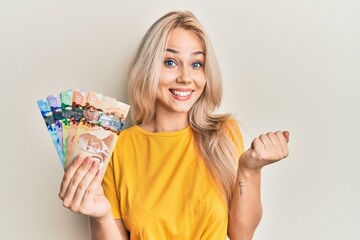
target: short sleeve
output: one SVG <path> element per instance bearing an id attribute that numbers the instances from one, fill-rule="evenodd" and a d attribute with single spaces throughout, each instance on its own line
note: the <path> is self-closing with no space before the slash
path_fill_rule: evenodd
<path id="1" fill-rule="evenodd" d="M 227 120 L 227 130 L 229 135 L 233 142 L 238 154 L 238 158 L 244 151 L 244 144 L 240 128 L 237 122 L 234 118 L 231 118 Z"/>
<path id="2" fill-rule="evenodd" d="M 116 179 L 116 166 L 116 162 L 114 165 L 114 158 L 115 160 L 117 155 L 116 152 L 116 147 L 115 146 L 115 150 L 111 157 L 105 172 L 104 177 L 102 183 L 103 190 L 106 197 L 110 203 L 110 204 L 112 208 L 112 212 L 114 219 L 121 219 L 120 208 L 120 203 L 118 195 L 118 185 Z"/>

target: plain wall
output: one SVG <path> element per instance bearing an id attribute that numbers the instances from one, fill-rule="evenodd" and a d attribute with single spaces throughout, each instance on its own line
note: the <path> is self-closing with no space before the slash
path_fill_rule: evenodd
<path id="1" fill-rule="evenodd" d="M 233 112 L 240 121 L 247 148 L 255 136 L 265 132 L 286 129 L 290 131 L 290 156 L 286 160 L 264 168 L 262 179 L 262 194 L 264 213 L 254 239 L 286 240 L 309 239 L 344 240 L 359 239 L 360 193 L 359 123 L 360 57 L 360 0 L 333 0 L 297 1 L 293 0 L 257 1 L 88 1 L 2 0 L 0 4 L 0 40 L 1 118 L 0 227 L 0 239 L 75 240 L 89 239 L 87 219 L 63 208 L 57 195 L 63 171 L 35 101 L 49 94 L 72 88 L 85 88 L 97 91 L 126 102 L 127 72 L 131 58 L 140 39 L 150 25 L 159 17 L 171 10 L 189 9 L 195 13 L 207 30 L 212 40 L 224 76 L 224 97 L 220 112 Z"/>

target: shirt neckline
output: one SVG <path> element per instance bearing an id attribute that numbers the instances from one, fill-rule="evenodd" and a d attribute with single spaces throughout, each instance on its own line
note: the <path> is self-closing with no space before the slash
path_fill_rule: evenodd
<path id="1" fill-rule="evenodd" d="M 134 125 L 134 128 L 141 133 L 145 135 L 152 136 L 166 137 L 173 136 L 179 136 L 188 134 L 191 132 L 191 128 L 190 125 L 183 129 L 177 131 L 167 132 L 151 132 L 146 130 L 142 128 L 138 125 Z"/>

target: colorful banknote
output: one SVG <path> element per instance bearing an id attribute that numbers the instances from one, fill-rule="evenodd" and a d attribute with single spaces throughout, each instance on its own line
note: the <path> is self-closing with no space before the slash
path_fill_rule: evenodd
<path id="1" fill-rule="evenodd" d="M 70 121 L 72 106 L 73 90 L 65 90 L 67 91 L 63 91 L 60 93 L 61 103 L 61 107 L 63 119 L 62 120 L 62 130 L 63 138 L 62 136 L 63 144 L 63 152 L 65 157 L 68 143 L 68 133 L 70 125 Z"/>
<path id="2" fill-rule="evenodd" d="M 107 165 L 114 148 L 120 132 L 123 128 L 124 122 L 129 110 L 130 106 L 121 102 L 115 100 L 111 98 L 93 92 L 89 92 L 84 112 L 84 115 L 78 127 L 71 152 L 70 158 L 65 161 L 70 162 L 80 154 L 83 156 L 89 156 L 94 160 L 99 162 L 101 168 L 105 168 Z"/>
<path id="3" fill-rule="evenodd" d="M 47 99 L 41 99 L 36 102 L 38 106 L 45 123 L 48 131 L 51 137 L 53 144 L 54 145 L 59 158 L 62 165 L 64 168 L 64 156 L 62 146 L 60 142 L 60 140 L 58 136 L 58 127 L 55 123 L 54 117 Z"/>
<path id="4" fill-rule="evenodd" d="M 52 94 L 47 97 L 47 100 L 53 115 L 54 121 L 55 126 L 56 124 L 57 135 L 58 133 L 59 144 L 62 151 L 62 156 L 64 156 L 63 138 L 62 127 L 62 120 L 63 118 L 61 106 L 60 94 Z M 61 160 L 63 167 L 65 163 L 65 159 L 64 157 L 63 158 L 59 160 Z"/>
<path id="5" fill-rule="evenodd" d="M 51 137 L 62 165 L 65 170 L 80 153 L 84 157 L 89 156 L 95 161 L 99 162 L 100 168 L 105 168 L 108 163 L 115 146 L 119 134 L 123 128 L 130 106 L 115 99 L 93 91 L 79 90 L 67 90 L 57 94 L 50 95 L 45 99 L 41 99 L 36 102 L 45 121 L 49 133 Z"/>
<path id="6" fill-rule="evenodd" d="M 86 90 L 73 90 L 72 104 L 72 108 L 70 114 L 70 124 L 67 139 L 68 137 L 67 144 L 66 154 L 65 161 L 65 167 L 66 169 L 69 165 L 71 161 L 67 161 L 70 159 L 71 148 L 75 138 L 79 123 L 83 117 L 86 101 L 88 93 Z"/>

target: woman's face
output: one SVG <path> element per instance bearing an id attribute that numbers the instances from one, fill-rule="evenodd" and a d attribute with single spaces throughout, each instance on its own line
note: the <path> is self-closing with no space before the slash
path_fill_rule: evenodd
<path id="1" fill-rule="evenodd" d="M 206 82 L 204 66 L 205 62 L 205 53 L 203 45 L 199 37 L 194 33 L 188 30 L 181 28 L 176 28 L 170 35 L 169 40 L 166 47 L 160 75 L 159 84 L 156 97 L 156 101 L 157 113 L 160 110 L 170 113 L 187 113 L 203 92 Z"/>

